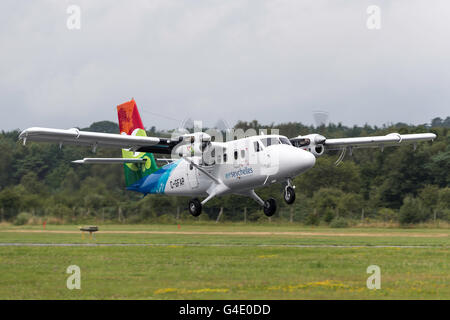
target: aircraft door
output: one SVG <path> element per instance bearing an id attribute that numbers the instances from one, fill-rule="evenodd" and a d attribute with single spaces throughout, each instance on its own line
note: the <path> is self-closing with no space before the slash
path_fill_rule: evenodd
<path id="1" fill-rule="evenodd" d="M 269 150 L 268 151 L 266 147 L 261 153 L 260 155 L 260 159 L 263 167 L 268 168 L 270 167 L 271 163 L 271 156 Z"/>
<path id="2" fill-rule="evenodd" d="M 253 142 L 254 146 L 254 151 L 252 156 L 253 160 L 257 162 L 259 167 L 263 168 L 268 166 L 270 162 L 268 162 L 268 158 L 266 150 L 265 151 L 262 147 L 262 145 L 259 141 L 255 141 Z"/>
<path id="3" fill-rule="evenodd" d="M 261 153 L 261 155 L 260 159 L 262 164 L 261 169 L 261 174 L 270 176 L 276 174 L 278 171 L 278 155 L 273 151 L 275 150 L 268 148 L 266 144 L 264 149 Z"/>
<path id="4" fill-rule="evenodd" d="M 187 175 L 187 179 L 190 186 L 193 189 L 197 188 L 199 186 L 198 175 L 198 169 L 189 163 L 187 163 L 187 171 L 186 169 Z"/>

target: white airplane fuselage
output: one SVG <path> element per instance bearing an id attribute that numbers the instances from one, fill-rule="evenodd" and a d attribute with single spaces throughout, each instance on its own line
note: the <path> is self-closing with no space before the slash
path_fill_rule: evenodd
<path id="1" fill-rule="evenodd" d="M 215 195 L 221 195 L 229 193 L 236 193 L 236 194 L 274 183 L 287 181 L 313 167 L 316 159 L 314 155 L 307 151 L 292 146 L 286 137 L 275 135 L 260 135 L 227 142 L 212 142 L 210 151 L 215 150 L 210 157 L 195 155 L 188 158 L 183 157 L 162 167 L 161 174 L 152 174 L 148 179 L 158 179 L 160 187 L 146 190 L 144 182 L 141 190 L 134 190 L 145 193 L 161 193 L 169 195 L 192 196 L 203 196 L 211 194 L 211 187 L 220 185 Z M 266 145 L 269 138 L 272 145 Z M 216 178 L 217 182 L 212 180 L 211 176 Z M 206 172 L 201 171 L 198 166 Z M 161 184 L 165 184 L 163 188 Z"/>

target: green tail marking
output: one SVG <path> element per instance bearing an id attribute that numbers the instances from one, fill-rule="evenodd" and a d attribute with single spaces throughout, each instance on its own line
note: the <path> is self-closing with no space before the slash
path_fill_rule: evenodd
<path id="1" fill-rule="evenodd" d="M 142 158 L 147 160 L 144 164 L 126 163 L 124 165 L 124 170 L 126 187 L 132 185 L 144 177 L 148 176 L 154 172 L 159 169 L 156 163 L 153 153 L 149 153 L 141 152 L 135 153 L 135 152 L 122 149 L 122 158 Z M 146 136 L 146 132 L 140 128 L 136 135 L 139 136 Z"/>

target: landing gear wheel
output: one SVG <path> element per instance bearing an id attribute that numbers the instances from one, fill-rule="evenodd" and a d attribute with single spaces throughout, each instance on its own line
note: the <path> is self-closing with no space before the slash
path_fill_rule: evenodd
<path id="1" fill-rule="evenodd" d="M 290 186 L 288 186 L 285 188 L 284 195 L 284 199 L 287 204 L 293 204 L 295 200 L 295 193 L 294 189 Z"/>
<path id="2" fill-rule="evenodd" d="M 202 206 L 201 202 L 197 199 L 193 199 L 189 201 L 189 211 L 192 216 L 196 217 L 200 215 L 202 211 Z"/>
<path id="3" fill-rule="evenodd" d="M 264 202 L 264 214 L 269 217 L 273 215 L 276 211 L 276 203 L 275 199 L 271 198 L 270 198 Z"/>

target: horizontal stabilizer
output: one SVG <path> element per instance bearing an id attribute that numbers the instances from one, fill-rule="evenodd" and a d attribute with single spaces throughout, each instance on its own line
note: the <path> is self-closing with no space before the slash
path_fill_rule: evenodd
<path id="1" fill-rule="evenodd" d="M 144 163 L 148 160 L 147 159 L 141 158 L 83 158 L 85 159 L 72 161 L 73 163 L 82 164 L 115 164 L 134 163 Z"/>

